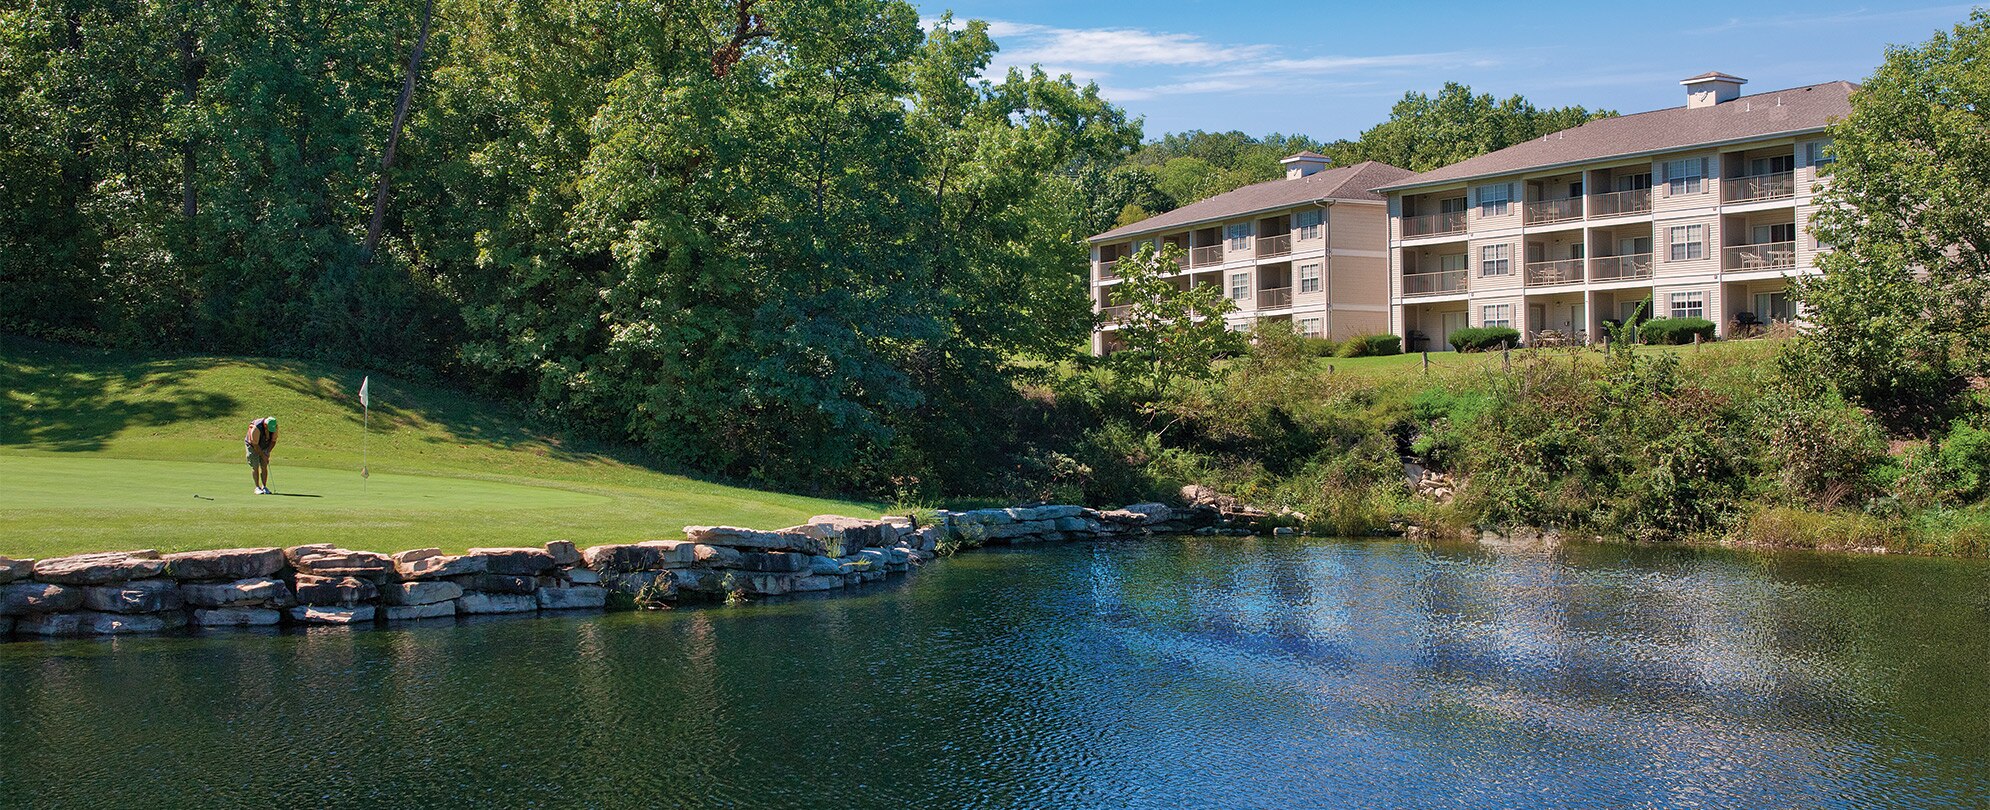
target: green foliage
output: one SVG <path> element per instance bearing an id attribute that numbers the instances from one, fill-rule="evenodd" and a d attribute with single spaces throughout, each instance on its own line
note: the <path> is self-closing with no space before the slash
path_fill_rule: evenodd
<path id="1" fill-rule="evenodd" d="M 1395 355 L 1402 353 L 1403 340 L 1394 334 L 1378 334 L 1352 337 L 1340 344 L 1336 353 L 1337 357 L 1348 358 Z"/>
<path id="2" fill-rule="evenodd" d="M 1452 331 L 1448 336 L 1447 340 L 1454 349 L 1462 352 L 1487 351 L 1518 346 L 1520 342 L 1520 333 L 1515 329 L 1507 327 L 1470 327 Z"/>
<path id="3" fill-rule="evenodd" d="M 1448 81 L 1435 97 L 1412 90 L 1394 105 L 1388 120 L 1362 132 L 1358 140 L 1337 142 L 1320 148 L 1338 166 L 1373 160 L 1420 172 L 1427 171 L 1592 121 L 1617 115 L 1610 111 L 1591 111 L 1583 107 L 1539 108 L 1518 95 L 1499 100 L 1488 94 L 1473 95 L 1469 86 Z"/>
<path id="4" fill-rule="evenodd" d="M 1886 60 L 1852 97 L 1852 113 L 1829 127 L 1836 162 L 1824 168 L 1828 177 L 1811 230 L 1832 249 L 1819 255 L 1824 274 L 1799 280 L 1794 289 L 1815 329 L 1806 341 L 1821 360 L 1818 367 L 1846 396 L 1875 410 L 1894 431 L 1933 432 L 1965 405 L 1964 375 L 1990 372 L 1990 243 L 1985 240 L 1984 200 L 1990 199 L 1990 158 L 1980 146 L 1990 138 L 1990 11 L 1975 9 L 1967 22 L 1922 44 L 1889 49 Z"/>
<path id="5" fill-rule="evenodd" d="M 1645 321 L 1638 325 L 1638 334 L 1644 343 L 1654 345 L 1681 345 L 1691 343 L 1696 335 L 1704 341 L 1711 341 L 1715 338 L 1716 324 L 1706 319 L 1687 317 L 1683 318 L 1661 318 Z"/>
<path id="6" fill-rule="evenodd" d="M 1943 435 L 1928 443 L 1915 446 L 1901 461 L 1902 470 L 1893 490 L 1905 502 L 1920 507 L 1966 505 L 1990 496 L 1990 430 L 1958 421 Z"/>
<path id="7" fill-rule="evenodd" d="M 1112 355 L 1112 363 L 1126 375 L 1144 380 L 1152 396 L 1158 398 L 1176 379 L 1201 380 L 1213 376 L 1216 356 L 1238 349 L 1241 340 L 1226 328 L 1223 316 L 1235 309 L 1235 302 L 1222 295 L 1218 285 L 1178 286 L 1182 255 L 1180 247 L 1167 243 L 1158 252 L 1148 243 L 1135 254 L 1118 262 L 1121 282 L 1111 288 L 1113 305 L 1127 307 L 1115 334 L 1123 347 Z"/>
<path id="8" fill-rule="evenodd" d="M 1296 152 L 1321 149 L 1322 145 L 1306 137 L 1274 134 L 1258 139 L 1237 131 L 1213 132 L 1197 131 L 1165 134 L 1160 140 L 1148 143 L 1130 156 L 1126 167 L 1151 176 L 1155 195 L 1136 201 L 1147 215 L 1156 214 L 1243 186 L 1282 178 L 1285 172 L 1280 160 Z"/>

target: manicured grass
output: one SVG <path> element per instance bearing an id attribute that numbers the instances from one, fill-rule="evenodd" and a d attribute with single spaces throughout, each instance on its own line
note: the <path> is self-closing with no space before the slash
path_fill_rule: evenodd
<path id="1" fill-rule="evenodd" d="M 371 478 L 361 479 L 362 416 L 355 392 L 363 372 L 302 362 L 206 357 L 157 359 L 0 337 L 0 556 L 33 557 L 116 549 L 155 548 L 163 551 L 326 542 L 383 552 L 434 545 L 453 551 L 472 546 L 532 545 L 567 538 L 580 545 L 679 536 L 686 524 L 717 523 L 776 529 L 821 513 L 876 515 L 880 504 L 767 492 L 661 472 L 628 450 L 567 442 L 533 427 L 512 407 L 442 388 L 373 374 L 371 428 L 366 441 Z M 270 481 L 278 496 L 253 496 L 241 440 L 250 419 L 276 414 L 282 427 Z"/>

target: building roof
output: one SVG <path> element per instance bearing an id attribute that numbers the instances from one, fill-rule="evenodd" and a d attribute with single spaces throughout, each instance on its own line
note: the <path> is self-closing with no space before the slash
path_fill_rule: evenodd
<path id="1" fill-rule="evenodd" d="M 1275 180 L 1246 186 L 1090 237 L 1094 242 L 1212 222 L 1324 200 L 1340 200 L 1379 202 L 1385 199 L 1371 188 L 1393 182 L 1412 174 L 1407 170 L 1380 162 L 1368 161 L 1348 166 L 1323 170 L 1300 178 Z"/>
<path id="2" fill-rule="evenodd" d="M 1494 176 L 1720 144 L 1817 131 L 1850 113 L 1850 96 L 1858 85 L 1842 81 L 1748 95 L 1715 105 L 1694 108 L 1684 106 L 1591 121 L 1578 126 L 1377 187 L 1375 191 L 1388 192 Z"/>
<path id="3" fill-rule="evenodd" d="M 1305 150 L 1281 159 L 1281 163 L 1302 160 L 1329 160 L 1326 156 L 1311 150 Z"/>
<path id="4" fill-rule="evenodd" d="M 1717 71 L 1711 71 L 1682 80 L 1681 84 L 1690 84 L 1711 81 L 1725 81 L 1737 83 L 1746 83 L 1747 79 Z"/>

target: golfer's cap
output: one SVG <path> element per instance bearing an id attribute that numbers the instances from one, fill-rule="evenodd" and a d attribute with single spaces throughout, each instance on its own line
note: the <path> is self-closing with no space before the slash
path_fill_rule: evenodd
<path id="1" fill-rule="evenodd" d="M 273 430 L 277 428 L 277 420 L 275 416 L 270 416 L 264 418 L 265 426 Z"/>

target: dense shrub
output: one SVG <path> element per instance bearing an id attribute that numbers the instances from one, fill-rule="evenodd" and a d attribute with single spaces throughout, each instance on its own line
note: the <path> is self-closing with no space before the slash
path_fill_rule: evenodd
<path id="1" fill-rule="evenodd" d="M 1661 318 L 1647 321 L 1638 326 L 1638 332 L 1644 343 L 1656 345 L 1678 345 L 1691 343 L 1696 334 L 1704 341 L 1712 341 L 1715 337 L 1716 324 L 1704 318 Z"/>
<path id="2" fill-rule="evenodd" d="M 1316 337 L 1302 337 L 1300 340 L 1307 354 L 1316 357 L 1333 357 L 1337 355 L 1343 344 L 1326 338 Z"/>
<path id="3" fill-rule="evenodd" d="M 1520 345 L 1520 334 L 1517 330 L 1506 327 L 1473 327 L 1452 331 L 1447 340 L 1453 348 L 1461 352 L 1484 351 Z"/>
<path id="4" fill-rule="evenodd" d="M 1338 357 L 1348 358 L 1396 355 L 1402 353 L 1402 338 L 1392 334 L 1378 334 L 1353 337 L 1340 344 L 1338 348 Z"/>

